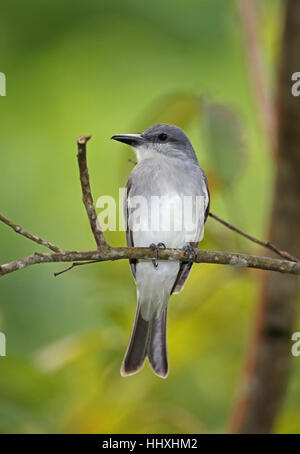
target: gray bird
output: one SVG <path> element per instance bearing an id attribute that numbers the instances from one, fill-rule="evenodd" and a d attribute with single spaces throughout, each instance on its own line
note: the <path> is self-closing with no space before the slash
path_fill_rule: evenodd
<path id="1" fill-rule="evenodd" d="M 156 124 L 140 134 L 126 134 L 114 135 L 112 139 L 128 144 L 134 148 L 137 158 L 137 164 L 133 169 L 127 184 L 127 192 L 124 203 L 124 210 L 127 229 L 127 244 L 131 247 L 151 247 L 156 250 L 157 260 L 131 260 L 130 265 L 137 288 L 137 307 L 135 319 L 129 343 L 121 368 L 121 375 L 125 376 L 136 373 L 142 368 L 147 356 L 154 373 L 165 379 L 168 374 L 168 360 L 166 336 L 168 302 L 171 294 L 179 293 L 183 288 L 193 263 L 192 258 L 196 248 L 203 235 L 204 225 L 208 215 L 210 201 L 209 190 L 206 175 L 200 167 L 193 147 L 187 136 L 179 127 L 166 124 Z M 189 260 L 185 262 L 159 261 L 159 247 L 182 248 L 189 251 Z M 190 216 L 183 215 L 190 207 Z M 189 218 L 186 223 L 184 217 Z"/>

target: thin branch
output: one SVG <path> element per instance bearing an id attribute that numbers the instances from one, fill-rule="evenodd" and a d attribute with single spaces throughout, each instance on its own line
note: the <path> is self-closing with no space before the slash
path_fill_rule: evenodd
<path id="1" fill-rule="evenodd" d="M 150 248 L 135 248 L 113 247 L 102 250 L 80 251 L 65 251 L 58 253 L 35 253 L 31 255 L 0 266 L 0 276 L 28 267 L 35 264 L 45 263 L 70 262 L 82 262 L 91 261 L 95 262 L 114 261 L 123 259 L 150 260 L 156 257 L 156 251 Z M 253 268 L 284 273 L 300 275 L 300 263 L 291 262 L 286 260 L 242 254 L 225 252 L 209 251 L 198 250 L 197 255 L 193 261 L 197 263 L 204 263 L 230 265 L 236 267 Z M 159 251 L 159 260 L 180 261 L 189 261 L 188 252 L 181 249 L 163 249 Z"/>
<path id="2" fill-rule="evenodd" d="M 80 175 L 80 179 L 82 191 L 82 199 L 86 209 L 92 231 L 97 245 L 98 249 L 104 248 L 108 246 L 105 240 L 103 233 L 99 224 L 97 218 L 90 186 L 86 155 L 86 143 L 90 140 L 91 136 L 80 136 L 77 141 L 78 151 L 77 157 Z"/>
<path id="3" fill-rule="evenodd" d="M 279 249 L 275 245 L 268 241 L 264 242 L 252 236 L 233 226 L 227 222 L 210 212 L 209 215 L 212 218 L 225 226 L 229 229 L 237 233 L 251 241 L 270 250 L 271 250 L 283 258 L 294 262 L 299 262 L 299 260 L 298 259 L 287 252 Z"/>
<path id="4" fill-rule="evenodd" d="M 22 227 L 21 226 L 14 223 L 2 215 L 0 213 L 0 221 L 1 221 L 10 227 L 17 233 L 41 245 L 46 247 L 55 252 L 62 252 L 62 249 L 50 242 L 42 238 L 28 232 Z"/>
<path id="5" fill-rule="evenodd" d="M 56 277 L 70 270 L 76 266 L 77 264 L 78 263 L 73 263 L 72 265 L 58 272 L 54 272 L 53 274 L 55 278 Z M 84 263 L 80 263 L 82 264 L 86 264 L 88 262 L 82 262 Z"/>
<path id="6" fill-rule="evenodd" d="M 54 277 L 56 277 L 78 266 L 80 266 L 90 264 L 96 263 L 99 261 L 86 261 L 84 262 L 76 262 L 74 263 L 70 266 L 58 272 L 54 272 Z"/>

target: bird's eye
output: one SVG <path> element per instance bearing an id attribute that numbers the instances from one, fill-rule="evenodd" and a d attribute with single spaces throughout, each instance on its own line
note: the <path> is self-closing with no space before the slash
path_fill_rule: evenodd
<path id="1" fill-rule="evenodd" d="M 168 135 L 165 133 L 160 133 L 158 136 L 159 141 L 164 142 L 168 139 Z"/>

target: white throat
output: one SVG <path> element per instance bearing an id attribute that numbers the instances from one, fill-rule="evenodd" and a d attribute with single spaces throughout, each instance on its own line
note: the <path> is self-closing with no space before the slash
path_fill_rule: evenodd
<path id="1" fill-rule="evenodd" d="M 155 149 L 151 148 L 148 146 L 142 146 L 144 145 L 137 147 L 135 150 L 137 158 L 138 163 L 144 160 L 149 159 L 154 159 L 159 157 L 160 153 L 158 153 Z"/>

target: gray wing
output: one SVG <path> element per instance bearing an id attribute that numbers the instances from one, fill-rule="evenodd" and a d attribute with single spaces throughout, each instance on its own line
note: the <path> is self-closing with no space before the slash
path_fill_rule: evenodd
<path id="1" fill-rule="evenodd" d="M 134 247 L 133 237 L 132 230 L 131 231 L 128 225 L 128 205 L 127 200 L 130 193 L 131 186 L 132 186 L 131 180 L 129 177 L 129 179 L 126 186 L 126 195 L 124 198 L 124 211 L 126 227 L 126 236 L 127 246 L 130 247 Z M 132 274 L 135 280 L 136 274 L 136 266 L 137 260 L 131 259 L 129 261 Z"/>
<path id="2" fill-rule="evenodd" d="M 207 206 L 205 212 L 205 214 L 204 225 L 206 221 L 209 214 L 210 206 L 210 193 L 208 183 L 208 181 L 205 173 L 202 171 L 203 176 L 206 189 L 208 198 L 208 201 Z"/>
<path id="3" fill-rule="evenodd" d="M 180 268 L 176 278 L 175 282 L 171 291 L 171 294 L 176 294 L 180 292 L 183 288 L 190 272 L 193 262 L 192 263 L 186 262 L 181 262 Z M 207 192 L 208 198 L 208 202 L 205 211 L 204 225 L 206 221 L 209 213 L 210 205 L 210 195 L 207 178 L 204 172 L 202 171 L 204 181 Z M 198 246 L 198 243 L 190 242 L 190 245 L 195 248 L 199 247 Z"/>

